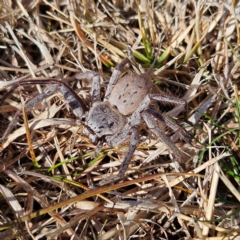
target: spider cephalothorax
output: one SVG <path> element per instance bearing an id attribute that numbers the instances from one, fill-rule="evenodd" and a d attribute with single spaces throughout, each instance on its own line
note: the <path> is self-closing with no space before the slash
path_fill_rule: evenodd
<path id="1" fill-rule="evenodd" d="M 184 155 L 164 133 L 159 126 L 158 121 L 178 132 L 185 140 L 190 141 L 187 133 L 164 115 L 160 114 L 151 107 L 152 102 L 157 101 L 184 105 L 186 111 L 187 105 L 185 100 L 161 94 L 155 89 L 157 89 L 147 74 L 139 75 L 134 73 L 125 75 L 119 79 L 123 67 L 131 61 L 127 57 L 119 64 L 113 72 L 108 85 L 103 101 L 100 98 L 100 75 L 95 72 L 91 72 L 81 73 L 76 75 L 76 79 L 92 79 L 92 87 L 91 94 L 92 102 L 89 110 L 80 97 L 66 84 L 60 80 L 52 79 L 33 79 L 21 81 L 12 87 L 11 92 L 20 85 L 33 84 L 54 84 L 46 88 L 44 92 L 26 104 L 26 110 L 30 109 L 37 103 L 41 101 L 47 96 L 57 90 L 61 92 L 72 109 L 74 113 L 80 120 L 81 124 L 85 126 L 83 133 L 88 136 L 91 141 L 99 146 L 105 140 L 109 146 L 117 146 L 128 140 L 129 146 L 118 175 L 113 178 L 102 181 L 102 184 L 118 179 L 122 178 L 127 168 L 139 141 L 139 135 L 138 131 L 139 125 L 145 122 L 148 128 L 169 147 L 175 156 L 181 159 Z M 8 129 L 3 138 L 11 131 Z M 20 112 L 18 112 L 15 118 L 18 118 Z M 15 125 L 13 120 L 12 125 Z"/>

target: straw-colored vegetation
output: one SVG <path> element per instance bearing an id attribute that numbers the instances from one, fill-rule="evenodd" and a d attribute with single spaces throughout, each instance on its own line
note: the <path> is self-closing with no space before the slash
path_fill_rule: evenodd
<path id="1" fill-rule="evenodd" d="M 158 59 L 149 81 L 154 81 L 162 91 L 169 95 L 185 99 L 188 103 L 187 122 L 182 107 L 163 104 L 159 106 L 161 111 L 186 130 L 193 140 L 193 144 L 186 143 L 169 129 L 165 129 L 166 135 L 174 137 L 176 147 L 188 155 L 188 161 L 176 158 L 166 144 L 160 141 L 143 125 L 140 130 L 140 142 L 129 166 L 124 179 L 113 184 L 99 187 L 98 183 L 108 174 L 117 174 L 128 146 L 115 146 L 111 148 L 105 144 L 97 158 L 94 154 L 96 147 L 82 133 L 82 128 L 65 99 L 58 91 L 36 105 L 29 111 L 25 111 L 24 106 L 41 92 L 46 86 L 33 84 L 19 87 L 0 104 L 0 132 L 2 140 L 0 147 L 0 239 L 162 239 L 240 239 L 240 196 L 239 189 L 240 178 L 239 153 L 240 137 L 239 124 L 240 120 L 239 89 L 239 35 L 240 4 L 236 1 L 201 0 L 197 1 L 171 0 L 164 1 L 136 0 L 90 1 L 70 0 L 54 1 L 2 0 L 0 6 L 0 98 L 4 97 L 13 84 L 23 80 L 39 78 L 55 78 L 67 82 L 76 93 L 89 105 L 91 80 L 75 81 L 74 74 L 93 70 L 101 73 L 101 92 L 103 96 L 114 67 L 126 57 L 128 45 L 141 69 L 147 71 L 158 52 Z M 5 132 L 18 110 L 20 114 L 16 125 L 9 133 Z M 123 72 L 136 71 L 132 66 L 128 65 Z"/>

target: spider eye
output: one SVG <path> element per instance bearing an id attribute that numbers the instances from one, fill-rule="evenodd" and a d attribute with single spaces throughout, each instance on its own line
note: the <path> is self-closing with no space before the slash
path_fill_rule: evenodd
<path id="1" fill-rule="evenodd" d="M 112 122 L 108 124 L 109 128 L 112 128 L 114 126 L 114 122 Z"/>

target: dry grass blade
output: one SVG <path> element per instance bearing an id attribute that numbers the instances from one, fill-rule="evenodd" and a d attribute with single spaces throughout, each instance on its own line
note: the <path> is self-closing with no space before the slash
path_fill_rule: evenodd
<path id="1" fill-rule="evenodd" d="M 240 33 L 239 29 L 240 1 L 149 1 L 143 0 L 85 1 L 18 1 L 5 0 L 0 2 L 0 189 L 0 239 L 102 239 L 240 239 L 239 217 L 240 205 L 239 185 L 240 181 L 240 152 L 239 51 Z M 120 109 L 118 103 L 123 99 L 129 85 L 133 85 L 133 91 L 122 105 L 128 107 L 136 102 L 139 112 L 135 109 L 133 114 L 116 114 L 124 120 L 119 131 L 101 135 L 90 123 L 90 110 L 99 103 L 110 104 L 110 109 L 119 113 Z M 136 92 L 140 91 L 139 82 L 129 79 L 126 85 L 114 93 L 119 99 L 113 105 L 109 98 L 116 86 L 120 86 L 118 79 L 144 73 L 146 94 L 136 101 Z M 107 121 L 111 125 L 111 115 L 94 118 L 95 123 Z M 105 177 L 109 175 L 109 185 L 99 186 Z M 114 178 L 120 172 L 127 171 L 122 179 Z M 38 163 L 37 169 L 33 165 L 32 160 Z M 154 99 L 149 106 L 148 99 Z M 97 135 L 100 141 L 94 141 Z"/>
<path id="2" fill-rule="evenodd" d="M 25 105 L 24 101 L 21 96 L 22 110 L 24 122 L 24 127 L 26 131 L 27 143 L 28 143 L 30 155 L 33 162 L 33 166 L 36 168 L 38 168 L 39 167 L 37 162 L 36 160 L 36 156 L 34 152 L 33 146 L 32 145 L 31 136 L 28 124 L 28 121 L 25 109 Z"/>
<path id="3" fill-rule="evenodd" d="M 20 204 L 12 192 L 7 188 L 1 185 L 0 188 L 2 194 L 11 208 L 14 214 L 17 218 L 18 219 L 22 216 L 24 215 L 24 211 Z"/>

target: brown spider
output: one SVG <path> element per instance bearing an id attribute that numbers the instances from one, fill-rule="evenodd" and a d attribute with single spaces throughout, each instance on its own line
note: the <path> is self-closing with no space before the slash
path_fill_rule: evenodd
<path id="1" fill-rule="evenodd" d="M 12 86 L 9 92 L 3 97 L 2 101 L 19 86 L 30 84 L 53 84 L 43 90 L 44 92 L 28 102 L 25 107 L 27 111 L 57 90 L 61 92 L 72 109 L 75 115 L 80 119 L 80 123 L 84 125 L 84 129 L 83 133 L 88 136 L 91 142 L 98 145 L 98 151 L 104 142 L 111 146 L 117 146 L 123 144 L 126 140 L 130 140 L 129 146 L 118 175 L 101 181 L 99 185 L 102 185 L 122 178 L 124 175 L 131 159 L 138 144 L 139 138 L 138 128 L 144 121 L 150 130 L 168 146 L 176 157 L 181 158 L 186 157 L 164 133 L 157 123 L 159 121 L 163 123 L 172 129 L 185 139 L 186 142 L 191 142 L 189 135 L 180 127 L 170 120 L 166 116 L 159 113 L 150 107 L 151 103 L 155 101 L 166 102 L 174 104 L 181 104 L 185 106 L 185 113 L 187 110 L 187 103 L 185 100 L 170 96 L 159 94 L 158 89 L 154 83 L 149 80 L 149 73 L 140 75 L 135 73 L 127 74 L 121 78 L 119 77 L 124 66 L 131 61 L 127 57 L 114 70 L 109 82 L 103 101 L 100 98 L 100 75 L 96 72 L 89 72 L 77 74 L 75 79 L 92 79 L 92 87 L 91 92 L 92 102 L 90 110 L 78 95 L 65 83 L 59 80 L 53 79 L 32 79 L 20 81 Z M 19 110 L 2 138 L 3 142 L 16 124 L 18 117 L 22 112 Z"/>

